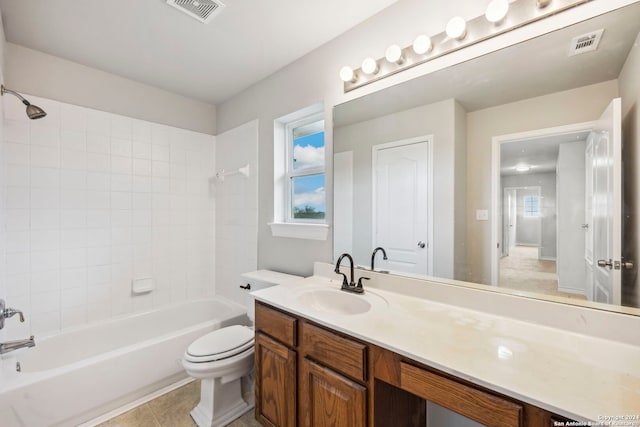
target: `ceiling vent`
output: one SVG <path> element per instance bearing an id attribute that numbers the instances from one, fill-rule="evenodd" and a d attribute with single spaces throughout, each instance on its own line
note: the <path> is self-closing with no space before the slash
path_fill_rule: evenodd
<path id="1" fill-rule="evenodd" d="M 172 6 L 203 23 L 207 24 L 217 15 L 221 12 L 225 5 L 219 0 L 214 1 L 212 0 L 167 0 L 167 4 Z"/>
<path id="2" fill-rule="evenodd" d="M 596 31 L 576 37 L 572 39 L 569 54 L 569 56 L 572 56 L 596 50 L 597 49 L 604 31 L 604 28 Z"/>

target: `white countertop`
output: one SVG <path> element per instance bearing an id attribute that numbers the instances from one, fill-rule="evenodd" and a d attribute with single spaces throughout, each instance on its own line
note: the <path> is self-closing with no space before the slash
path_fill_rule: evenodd
<path id="1" fill-rule="evenodd" d="M 315 276 L 254 292 L 256 299 L 344 333 L 398 353 L 419 362 L 493 390 L 578 421 L 604 421 L 603 417 L 640 416 L 640 347 L 565 331 L 383 290 L 366 288 L 366 294 L 358 296 L 372 303 L 372 309 L 362 314 L 350 315 L 334 314 L 314 308 L 303 300 L 302 294 L 315 289 L 340 288 L 340 281 Z M 625 420 L 632 423 L 619 425 L 640 426 L 640 419 Z"/>

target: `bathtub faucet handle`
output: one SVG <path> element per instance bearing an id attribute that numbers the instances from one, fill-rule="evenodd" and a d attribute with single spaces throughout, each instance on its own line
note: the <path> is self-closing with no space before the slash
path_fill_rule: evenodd
<path id="1" fill-rule="evenodd" d="M 22 311 L 11 308 L 5 308 L 3 314 L 2 314 L 4 318 L 9 318 L 17 314 L 19 315 L 20 322 L 23 323 L 25 320 L 24 316 Z"/>

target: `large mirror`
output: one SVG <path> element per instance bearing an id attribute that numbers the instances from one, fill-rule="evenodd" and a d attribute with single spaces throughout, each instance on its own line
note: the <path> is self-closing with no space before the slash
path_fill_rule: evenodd
<path id="1" fill-rule="evenodd" d="M 359 266 L 370 269 L 375 248 L 375 269 L 395 274 L 430 277 L 460 285 L 462 281 L 487 285 L 487 289 L 639 314 L 640 296 L 636 265 L 639 241 L 635 216 L 638 208 L 640 155 L 637 146 L 640 136 L 640 4 L 636 3 L 508 48 L 472 60 L 336 106 L 334 112 L 334 256 L 349 251 Z"/>

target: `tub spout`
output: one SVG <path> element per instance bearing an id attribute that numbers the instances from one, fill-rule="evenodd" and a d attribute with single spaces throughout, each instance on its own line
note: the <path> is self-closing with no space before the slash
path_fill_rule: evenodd
<path id="1" fill-rule="evenodd" d="M 33 334 L 29 339 L 10 341 L 4 343 L 0 343 L 0 354 L 4 354 L 18 349 L 23 348 L 33 347 L 36 345 Z"/>

